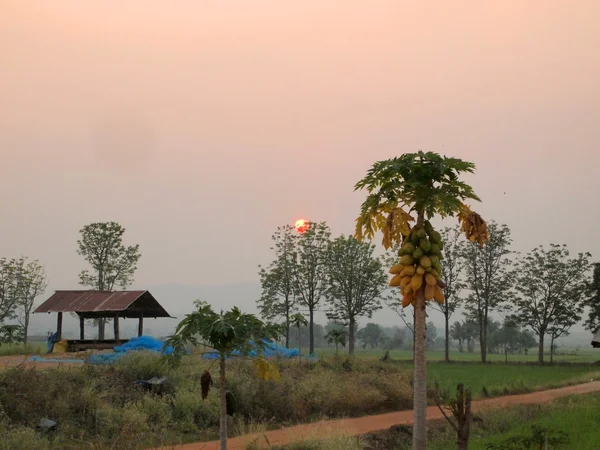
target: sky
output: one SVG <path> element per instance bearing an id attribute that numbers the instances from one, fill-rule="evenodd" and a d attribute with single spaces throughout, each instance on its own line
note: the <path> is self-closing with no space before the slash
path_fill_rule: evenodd
<path id="1" fill-rule="evenodd" d="M 200 284 L 258 282 L 257 265 L 270 262 L 270 236 L 277 226 L 303 219 L 328 222 L 335 234 L 351 233 L 364 195 L 352 188 L 374 162 L 418 150 L 433 151 L 475 162 L 477 174 L 467 177 L 484 203 L 471 205 L 487 219 L 505 223 L 511 228 L 515 251 L 525 252 L 540 244 L 566 243 L 573 252 L 588 251 L 600 258 L 600 240 L 595 238 L 600 222 L 598 179 L 600 128 L 600 3 L 596 0 L 463 1 L 309 0 L 304 2 L 203 0 L 159 1 L 0 0 L 0 256 L 28 256 L 44 263 L 52 289 L 77 288 L 78 272 L 86 266 L 76 251 L 79 230 L 88 222 L 118 221 L 126 228 L 125 244 L 140 244 L 142 256 L 136 276 L 136 287 L 173 283 Z"/>

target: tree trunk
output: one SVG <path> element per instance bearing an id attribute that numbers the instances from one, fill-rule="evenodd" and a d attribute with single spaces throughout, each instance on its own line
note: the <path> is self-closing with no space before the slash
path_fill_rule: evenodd
<path id="1" fill-rule="evenodd" d="M 309 314 L 309 355 L 312 355 L 314 352 L 314 307 L 310 307 Z"/>
<path id="2" fill-rule="evenodd" d="M 541 365 L 545 364 L 544 363 L 544 334 L 545 334 L 542 330 L 538 335 L 539 342 L 538 345 L 538 363 Z"/>
<path id="3" fill-rule="evenodd" d="M 487 325 L 485 317 L 484 319 L 480 325 L 480 345 L 481 359 L 482 363 L 486 363 L 487 355 Z"/>
<path id="4" fill-rule="evenodd" d="M 416 337 L 415 339 L 416 333 L 416 315 L 413 310 L 413 319 L 412 338 L 413 361 L 413 365 L 415 361 L 416 343 Z"/>
<path id="5" fill-rule="evenodd" d="M 335 345 L 335 352 L 337 358 L 338 355 L 338 343 L 336 340 Z"/>
<path id="6" fill-rule="evenodd" d="M 426 354 L 425 350 L 426 340 L 426 328 L 425 305 L 423 290 L 419 290 L 416 297 L 415 314 L 415 343 L 414 366 L 413 395 L 413 407 L 414 413 L 412 450 L 426 450 L 426 437 L 427 430 L 426 425 L 427 391 Z"/>
<path id="7" fill-rule="evenodd" d="M 299 361 L 301 360 L 301 338 L 300 325 L 298 325 L 298 339 Z"/>
<path id="8" fill-rule="evenodd" d="M 464 352 L 463 343 L 461 339 L 458 340 L 459 348 L 459 353 L 463 353 Z"/>
<path id="9" fill-rule="evenodd" d="M 352 357 L 353 356 L 355 351 L 355 336 L 354 332 L 355 328 L 355 319 L 351 318 L 349 322 L 349 329 L 348 338 L 349 336 L 348 343 L 349 353 Z"/>
<path id="10" fill-rule="evenodd" d="M 458 450 L 468 450 L 468 445 L 470 430 L 470 425 L 472 420 L 471 405 L 472 400 L 471 397 L 471 392 L 470 388 L 467 388 L 465 393 L 462 383 L 458 385 L 457 394 L 458 415 L 457 420 L 457 438 Z"/>
<path id="11" fill-rule="evenodd" d="M 102 318 L 100 319 L 98 319 L 98 340 L 104 340 L 105 338 L 105 333 L 106 319 Z"/>
<path id="12" fill-rule="evenodd" d="M 285 346 L 288 350 L 289 349 L 290 345 L 290 323 L 289 308 L 286 312 L 285 326 L 286 326 L 285 342 Z"/>
<path id="13" fill-rule="evenodd" d="M 554 343 L 555 337 L 553 336 L 551 336 L 550 357 L 550 362 L 552 365 L 553 361 L 554 347 Z"/>
<path id="14" fill-rule="evenodd" d="M 227 450 L 227 413 L 226 394 L 227 390 L 226 381 L 226 373 L 225 356 L 220 354 L 220 434 L 219 432 L 220 440 L 220 450 Z"/>
<path id="15" fill-rule="evenodd" d="M 24 322 L 24 334 L 23 338 L 24 340 L 24 344 L 27 345 L 28 341 L 28 337 L 29 319 L 29 314 L 27 313 L 25 313 Z"/>
<path id="16" fill-rule="evenodd" d="M 448 305 L 446 305 L 445 316 L 445 361 L 448 362 L 450 361 L 449 354 L 449 341 L 450 343 L 449 334 L 449 316 Z"/>

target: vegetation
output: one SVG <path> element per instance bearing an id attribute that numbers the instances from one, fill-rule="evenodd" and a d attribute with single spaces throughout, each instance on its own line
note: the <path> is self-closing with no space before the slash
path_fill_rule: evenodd
<path id="1" fill-rule="evenodd" d="M 90 265 L 92 270 L 82 270 L 79 275 L 80 284 L 101 291 L 111 291 L 117 286 L 124 289 L 131 284 L 140 258 L 139 245 L 130 246 L 126 247 L 121 240 L 126 230 L 119 224 L 115 222 L 102 222 L 87 225 L 80 229 L 81 239 L 77 241 L 78 247 L 78 254 L 84 257 L 85 261 Z M 98 339 L 104 339 L 106 319 L 97 319 L 98 329 Z"/>
<path id="2" fill-rule="evenodd" d="M 355 189 L 367 189 L 368 195 L 361 208 L 361 213 L 357 220 L 356 238 L 373 237 L 378 228 L 383 230 L 383 244 L 385 248 L 391 247 L 392 242 L 403 243 L 409 237 L 413 248 L 410 253 L 406 252 L 400 260 L 400 265 L 411 266 L 417 259 L 416 270 L 431 268 L 433 262 L 430 257 L 422 255 L 434 253 L 431 245 L 438 245 L 438 252 L 442 250 L 440 238 L 434 240 L 433 227 L 426 220 L 435 217 L 458 216 L 467 237 L 482 246 L 488 238 L 486 224 L 462 202 L 466 200 L 479 200 L 470 186 L 458 179 L 461 174 L 474 172 L 474 164 L 455 158 L 447 158 L 431 152 L 405 153 L 400 157 L 375 163 L 364 178 L 356 184 Z M 425 310 L 427 301 L 434 297 L 423 284 L 423 274 L 412 272 L 411 290 L 407 290 L 407 286 L 401 286 L 404 291 L 403 307 L 413 303 L 415 312 L 415 349 L 413 450 L 426 449 L 426 360 L 425 356 L 426 336 Z M 411 212 L 416 213 L 416 227 L 410 229 L 409 222 L 414 221 Z M 418 258 L 414 246 L 418 243 L 421 251 Z M 433 265 L 437 272 L 441 272 L 441 266 Z"/>
<path id="3" fill-rule="evenodd" d="M 361 242 L 350 236 L 346 237 L 342 235 L 330 243 L 327 252 L 327 293 L 331 309 L 327 314 L 328 318 L 348 326 L 349 353 L 354 355 L 355 341 L 355 331 L 358 317 L 364 317 L 371 318 L 373 313 L 381 307 L 381 296 L 386 287 L 387 278 L 381 260 L 374 257 L 375 246 L 365 242 Z"/>
<path id="4" fill-rule="evenodd" d="M 489 239 L 483 247 L 475 245 L 467 245 L 464 249 L 464 256 L 466 272 L 466 283 L 470 292 L 465 301 L 465 307 L 469 317 L 478 325 L 481 360 L 484 364 L 487 360 L 487 347 L 489 318 L 492 312 L 502 310 L 502 306 L 510 302 L 513 284 L 511 282 L 512 275 L 510 269 L 512 262 L 509 256 L 511 252 L 509 248 L 511 243 L 510 230 L 506 225 L 501 225 L 492 221 L 489 225 Z"/>
<path id="5" fill-rule="evenodd" d="M 211 367 L 212 362 L 194 356 L 181 359 L 181 363 L 171 369 L 164 365 L 161 355 L 147 352 L 135 352 L 125 356 L 112 366 L 85 365 L 81 367 L 38 370 L 25 367 L 10 367 L 0 372 L 0 403 L 2 407 L 0 433 L 12 445 L 11 450 L 58 448 L 72 450 L 84 448 L 141 449 L 162 445 L 218 439 L 220 398 L 212 393 L 202 400 L 202 374 Z M 410 363 L 384 363 L 359 359 L 325 358 L 315 363 L 280 360 L 277 364 L 280 374 L 280 382 L 266 381 L 256 375 L 256 363 L 243 358 L 233 358 L 227 361 L 227 388 L 237 399 L 237 410 L 230 436 L 248 424 L 262 423 L 272 428 L 336 417 L 360 416 L 410 408 L 412 399 L 411 385 L 412 367 Z M 509 393 L 524 392 L 597 378 L 600 373 L 589 366 L 563 366 L 558 370 L 551 366 L 515 366 L 499 364 L 478 365 L 468 364 L 449 364 L 440 362 L 428 364 L 430 388 L 438 381 L 441 393 L 453 393 L 460 379 L 471 386 L 474 399 Z M 162 394 L 148 392 L 133 383 L 138 380 L 164 376 L 168 376 Z M 43 417 L 56 421 L 59 426 L 54 434 L 40 434 L 34 429 Z M 215 376 L 214 389 L 220 391 L 222 381 Z"/>
<path id="6" fill-rule="evenodd" d="M 585 328 L 595 334 L 600 328 L 600 263 L 595 263 L 593 266 L 593 276 L 591 284 L 590 282 L 588 297 L 585 304 L 589 309 L 589 314 L 587 319 L 584 324 Z"/>
<path id="7" fill-rule="evenodd" d="M 0 258 L 0 344 L 19 342 L 27 343 L 27 335 L 29 328 L 29 319 L 35 301 L 38 296 L 44 293 L 47 285 L 47 281 L 44 267 L 37 260 L 29 261 L 24 257 L 10 259 Z M 17 320 L 17 324 L 6 324 L 6 322 Z"/>
<path id="8" fill-rule="evenodd" d="M 517 269 L 518 274 L 516 278 L 519 288 L 516 304 L 518 312 L 517 316 L 522 323 L 531 327 L 538 334 L 538 356 L 540 365 L 544 363 L 544 337 L 548 332 L 551 337 L 551 351 L 555 339 L 569 330 L 571 326 L 580 320 L 583 309 L 588 280 L 587 273 L 590 266 L 589 259 L 591 255 L 582 253 L 573 259 L 569 257 L 569 252 L 566 246 L 552 245 L 547 249 L 540 247 L 535 249 L 522 258 Z"/>
<path id="9" fill-rule="evenodd" d="M 232 357 L 236 351 L 243 355 L 247 355 L 253 348 L 259 351 L 265 348 L 264 340 L 275 338 L 279 332 L 275 329 L 266 325 L 253 315 L 242 313 L 237 307 L 228 312 L 218 314 L 213 311 L 211 306 L 204 303 L 198 302 L 196 311 L 187 315 L 178 325 L 174 335 L 167 340 L 165 347 L 172 346 L 174 351 L 172 355 L 167 357 L 170 362 L 179 364 L 181 357 L 185 354 L 187 345 L 210 347 L 217 353 L 219 364 L 220 431 L 219 436 L 221 450 L 227 450 L 227 410 L 228 398 L 226 374 L 226 359 Z M 267 380 L 274 374 L 277 379 L 280 375 L 272 369 L 272 364 L 263 359 L 258 361 L 258 368 L 262 376 Z M 207 369 L 202 375 L 201 381 L 202 399 L 206 398 L 213 383 L 210 373 Z"/>
<path id="10" fill-rule="evenodd" d="M 275 260 L 266 268 L 259 266 L 259 275 L 263 293 L 257 303 L 261 316 L 269 321 L 283 316 L 285 331 L 285 345 L 288 349 L 290 345 L 290 337 L 291 317 L 296 306 L 298 289 L 295 276 L 296 272 L 297 257 L 295 228 L 290 225 L 286 225 L 277 229 L 271 238 L 274 243 L 272 249 L 275 253 Z"/>

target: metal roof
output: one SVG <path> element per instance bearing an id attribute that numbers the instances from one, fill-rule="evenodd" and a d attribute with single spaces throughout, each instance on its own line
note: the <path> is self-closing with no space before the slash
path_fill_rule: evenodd
<path id="1" fill-rule="evenodd" d="M 67 312 L 73 312 L 83 315 L 96 315 L 101 318 L 101 313 L 108 313 L 109 316 L 119 312 L 127 313 L 130 308 L 136 310 L 136 314 L 119 314 L 124 317 L 130 316 L 159 317 L 171 317 L 168 313 L 148 291 L 108 291 L 86 290 L 68 290 L 64 291 L 57 291 L 33 312 L 36 313 Z"/>

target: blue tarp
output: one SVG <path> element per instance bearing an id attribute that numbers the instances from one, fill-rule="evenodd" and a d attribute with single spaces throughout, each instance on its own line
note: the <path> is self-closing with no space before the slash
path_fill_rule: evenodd
<path id="1" fill-rule="evenodd" d="M 297 357 L 299 356 L 299 349 L 288 349 L 271 342 L 264 340 L 263 341 L 265 348 L 260 351 L 260 355 L 267 358 L 278 357 L 287 359 Z M 206 353 L 203 357 L 206 359 L 217 359 L 219 354 L 215 352 Z M 259 354 L 255 348 L 246 355 L 251 357 L 255 357 Z M 240 356 L 241 354 L 238 350 L 233 350 L 232 355 L 236 356 Z M 248 343 L 253 347 L 253 342 L 251 341 Z"/>
<path id="2" fill-rule="evenodd" d="M 115 362 L 125 354 L 132 351 L 145 350 L 159 352 L 168 355 L 173 353 L 173 348 L 170 346 L 164 349 L 164 343 L 156 338 L 149 336 L 140 336 L 129 340 L 129 341 L 122 345 L 114 347 L 114 353 L 92 355 L 86 362 L 90 364 L 110 364 Z"/>

